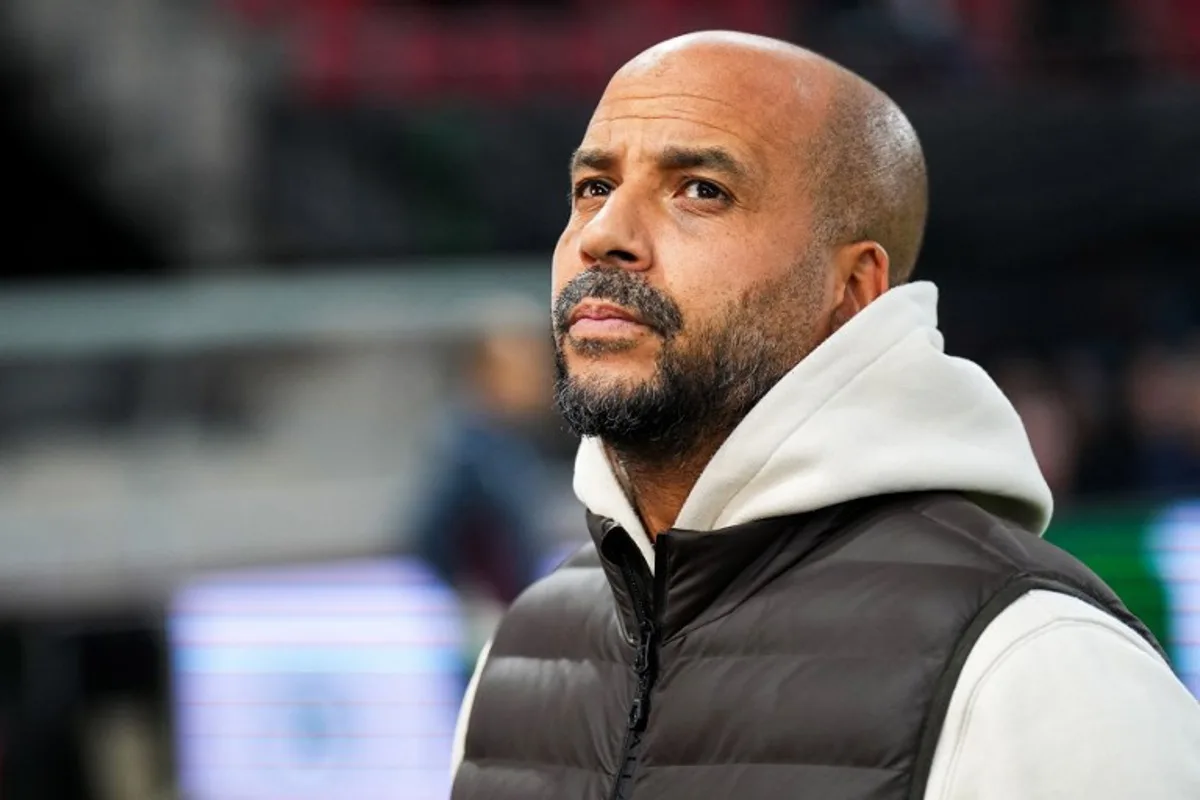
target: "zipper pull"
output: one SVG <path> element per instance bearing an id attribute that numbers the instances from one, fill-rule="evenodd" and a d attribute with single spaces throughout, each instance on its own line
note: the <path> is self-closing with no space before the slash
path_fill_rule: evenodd
<path id="1" fill-rule="evenodd" d="M 654 644 L 655 633 L 652 625 L 647 625 L 642 629 L 637 650 L 635 656 L 634 667 L 637 678 L 636 695 L 630 710 L 629 725 L 630 729 L 639 732 L 644 730 L 648 716 L 649 708 L 649 696 L 652 682 L 651 669 L 651 650 Z"/>
<path id="2" fill-rule="evenodd" d="M 639 678 L 643 677 L 649 672 L 650 662 L 651 634 L 647 631 L 643 631 L 640 637 L 635 656 L 634 669 Z"/>
<path id="3" fill-rule="evenodd" d="M 648 703 L 639 691 L 639 696 L 635 698 L 631 707 L 630 716 L 628 724 L 631 731 L 641 732 L 645 729 L 645 725 L 648 717 Z"/>

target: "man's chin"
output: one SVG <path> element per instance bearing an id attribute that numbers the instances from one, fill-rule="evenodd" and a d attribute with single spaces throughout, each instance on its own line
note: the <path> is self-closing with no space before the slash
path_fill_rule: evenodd
<path id="1" fill-rule="evenodd" d="M 657 375 L 657 362 L 653 357 L 628 350 L 593 354 L 568 355 L 565 361 L 565 377 L 570 384 L 585 389 L 590 392 L 611 393 L 632 393 L 650 385 Z"/>
<path id="2" fill-rule="evenodd" d="M 596 436 L 608 440 L 624 441 L 639 435 L 643 426 L 644 404 L 656 395 L 650 381 L 636 379 L 618 374 L 596 374 L 593 370 L 560 378 L 556 385 L 555 405 L 574 433 L 581 436 Z"/>

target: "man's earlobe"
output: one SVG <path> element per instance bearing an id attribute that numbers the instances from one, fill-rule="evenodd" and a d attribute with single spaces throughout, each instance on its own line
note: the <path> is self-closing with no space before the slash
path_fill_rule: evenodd
<path id="1" fill-rule="evenodd" d="M 842 302 L 837 305 L 833 310 L 831 315 L 829 335 L 835 333 L 862 310 L 858 303 L 853 292 L 848 289 L 843 294 Z"/>
<path id="2" fill-rule="evenodd" d="M 834 331 L 889 289 L 890 258 L 884 247 L 875 241 L 864 240 L 848 246 L 838 255 L 839 263 L 840 297 L 831 317 L 831 326 Z"/>
<path id="3" fill-rule="evenodd" d="M 856 245 L 851 273 L 848 277 L 848 290 L 856 294 L 860 305 L 864 307 L 889 289 L 890 256 L 882 245 L 873 241 L 863 241 Z"/>

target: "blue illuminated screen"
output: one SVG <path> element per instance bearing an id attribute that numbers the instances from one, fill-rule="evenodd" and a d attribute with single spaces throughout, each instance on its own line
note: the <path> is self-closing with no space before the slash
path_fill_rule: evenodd
<path id="1" fill-rule="evenodd" d="M 416 560 L 394 559 L 329 565 L 249 571 L 204 579 L 184 588 L 174 599 L 169 619 L 179 776 L 184 796 L 194 800 L 444 800 L 449 795 L 451 739 L 462 688 L 463 627 L 456 597 Z"/>

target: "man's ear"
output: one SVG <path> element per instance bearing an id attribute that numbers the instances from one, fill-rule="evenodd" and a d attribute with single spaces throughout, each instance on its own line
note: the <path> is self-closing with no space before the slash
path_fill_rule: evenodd
<path id="1" fill-rule="evenodd" d="M 835 303 L 832 315 L 832 330 L 836 330 L 889 289 L 890 258 L 882 245 L 873 241 L 862 241 L 841 247 L 834 257 Z"/>

